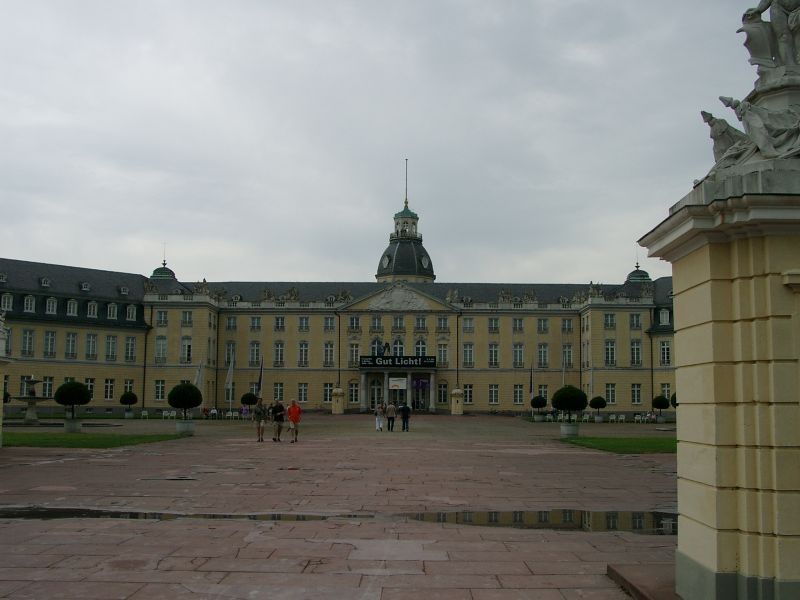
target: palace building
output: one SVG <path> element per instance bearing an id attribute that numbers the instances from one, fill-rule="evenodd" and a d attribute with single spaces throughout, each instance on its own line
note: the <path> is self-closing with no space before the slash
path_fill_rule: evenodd
<path id="1" fill-rule="evenodd" d="M 649 412 L 653 396 L 674 393 L 672 278 L 653 279 L 637 266 L 621 284 L 540 284 L 436 283 L 433 262 L 424 247 L 417 216 L 406 203 L 396 215 L 388 246 L 380 256 L 374 282 L 184 282 L 164 263 L 148 276 L 0 258 L 0 303 L 9 331 L 5 353 L 11 358 L 2 384 L 12 397 L 27 396 L 29 379 L 40 380 L 35 393 L 47 397 L 65 380 L 84 381 L 93 392 L 93 411 L 120 412 L 119 395 L 131 389 L 139 398 L 138 408 L 153 412 L 167 407 L 167 394 L 174 385 L 187 380 L 200 386 L 206 408 L 237 409 L 242 394 L 256 391 L 261 377 L 263 398 L 296 399 L 309 410 L 330 410 L 335 395 L 342 394 L 345 411 L 368 411 L 377 401 L 411 402 L 416 410 L 449 413 L 454 390 L 462 390 L 463 412 L 528 412 L 531 395 L 549 397 L 565 383 L 583 388 L 589 397 L 604 396 L 612 413 Z"/>

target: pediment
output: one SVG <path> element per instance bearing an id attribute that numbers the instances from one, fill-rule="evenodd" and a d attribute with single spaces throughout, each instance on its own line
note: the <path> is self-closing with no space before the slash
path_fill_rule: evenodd
<path id="1" fill-rule="evenodd" d="M 435 311 L 448 310 L 447 306 L 433 298 L 416 290 L 400 285 L 394 285 L 351 305 L 352 309 L 361 310 L 398 312 Z"/>

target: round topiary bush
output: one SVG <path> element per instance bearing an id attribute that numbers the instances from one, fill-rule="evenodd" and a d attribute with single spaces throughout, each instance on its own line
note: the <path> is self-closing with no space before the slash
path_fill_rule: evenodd
<path id="1" fill-rule="evenodd" d="M 188 419 L 187 411 L 201 405 L 203 400 L 201 391 L 194 385 L 190 383 L 181 383 L 172 388 L 168 395 L 168 402 L 170 406 L 176 409 L 182 410 L 184 420 Z"/>
<path id="2" fill-rule="evenodd" d="M 531 407 L 537 410 L 538 413 L 541 413 L 541 409 L 547 406 L 547 399 L 540 395 L 536 395 L 531 400 Z"/>
<path id="3" fill-rule="evenodd" d="M 669 399 L 662 395 L 654 397 L 652 403 L 653 408 L 659 410 L 659 417 L 663 409 L 668 409 L 670 405 Z"/>
<path id="4" fill-rule="evenodd" d="M 599 415 L 600 410 L 606 407 L 607 403 L 605 399 L 601 396 L 594 396 L 589 402 L 589 407 L 597 410 L 597 414 Z"/>
<path id="5" fill-rule="evenodd" d="M 127 411 L 131 409 L 130 407 L 134 405 L 138 402 L 138 398 L 136 394 L 131 391 L 127 391 L 122 394 L 119 401 L 121 405 L 125 406 Z"/>
<path id="6" fill-rule="evenodd" d="M 54 395 L 55 401 L 65 407 L 70 407 L 71 417 L 73 420 L 75 417 L 75 406 L 88 404 L 91 400 L 91 393 L 89 389 L 85 384 L 75 381 L 69 381 L 59 386 Z"/>
<path id="7" fill-rule="evenodd" d="M 676 393 L 673 393 L 670 398 L 670 403 L 673 408 L 676 408 L 678 405 Z"/>
<path id="8" fill-rule="evenodd" d="M 552 399 L 552 404 L 557 410 L 567 412 L 569 416 L 573 412 L 579 412 L 583 410 L 587 407 L 588 402 L 586 394 L 579 389 L 573 386 L 567 385 L 555 392 Z"/>
<path id="9" fill-rule="evenodd" d="M 247 406 L 252 406 L 256 404 L 258 400 L 257 396 L 253 392 L 249 392 L 242 395 L 241 400 L 241 404 Z"/>

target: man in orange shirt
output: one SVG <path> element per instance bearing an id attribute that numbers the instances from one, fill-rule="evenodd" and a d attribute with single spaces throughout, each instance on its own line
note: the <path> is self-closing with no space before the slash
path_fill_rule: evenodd
<path id="1" fill-rule="evenodd" d="M 292 398 L 291 404 L 287 411 L 287 415 L 289 423 L 290 436 L 292 437 L 289 443 L 294 443 L 298 441 L 298 436 L 299 424 L 301 417 L 302 411 L 301 407 L 297 404 L 296 400 Z"/>

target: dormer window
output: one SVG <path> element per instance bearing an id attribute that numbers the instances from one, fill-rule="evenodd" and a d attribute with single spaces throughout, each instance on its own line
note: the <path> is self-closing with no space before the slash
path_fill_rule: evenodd
<path id="1" fill-rule="evenodd" d="M 23 310 L 27 313 L 31 313 L 35 312 L 35 300 L 34 296 L 25 296 L 24 301 L 24 306 Z"/>
<path id="2" fill-rule="evenodd" d="M 98 303 L 93 301 L 88 303 L 87 308 L 87 317 L 92 318 L 97 318 L 98 314 Z"/>
<path id="3" fill-rule="evenodd" d="M 13 308 L 13 295 L 6 293 L 8 294 L 3 294 L 0 300 L 0 310 L 7 311 L 11 311 Z"/>
<path id="4" fill-rule="evenodd" d="M 0 283 L 6 283 L 7 281 L 7 274 L 5 273 L 0 273 Z"/>
<path id="5" fill-rule="evenodd" d="M 57 311 L 57 300 L 51 297 L 46 299 L 46 306 L 45 313 L 48 315 L 55 315 Z"/>
<path id="6" fill-rule="evenodd" d="M 667 309 L 663 309 L 659 311 L 659 321 L 660 325 L 670 325 L 670 311 Z"/>
<path id="7" fill-rule="evenodd" d="M 107 318 L 110 320 L 116 320 L 117 318 L 118 309 L 117 305 L 112 303 L 107 306 Z"/>
<path id="8" fill-rule="evenodd" d="M 91 286 L 90 286 L 89 282 L 81 282 L 80 287 L 81 291 L 83 291 L 87 292 L 91 290 Z"/>
<path id="9" fill-rule="evenodd" d="M 129 288 L 125 286 L 121 286 L 119 290 L 120 295 L 127 296 L 129 293 Z"/>
<path id="10" fill-rule="evenodd" d="M 78 304 L 75 299 L 71 299 L 67 301 L 66 312 L 67 316 L 77 316 L 78 312 Z"/>
<path id="11" fill-rule="evenodd" d="M 237 294 L 233 296 L 233 302 L 237 302 L 241 301 L 241 296 Z"/>
<path id="12" fill-rule="evenodd" d="M 137 311 L 135 305 L 128 305 L 126 308 L 126 320 L 131 321 L 135 321 L 136 319 L 136 315 Z"/>
<path id="13" fill-rule="evenodd" d="M 49 288 L 51 284 L 49 279 L 45 277 L 44 277 L 40 279 L 40 283 L 41 287 L 45 288 Z"/>

